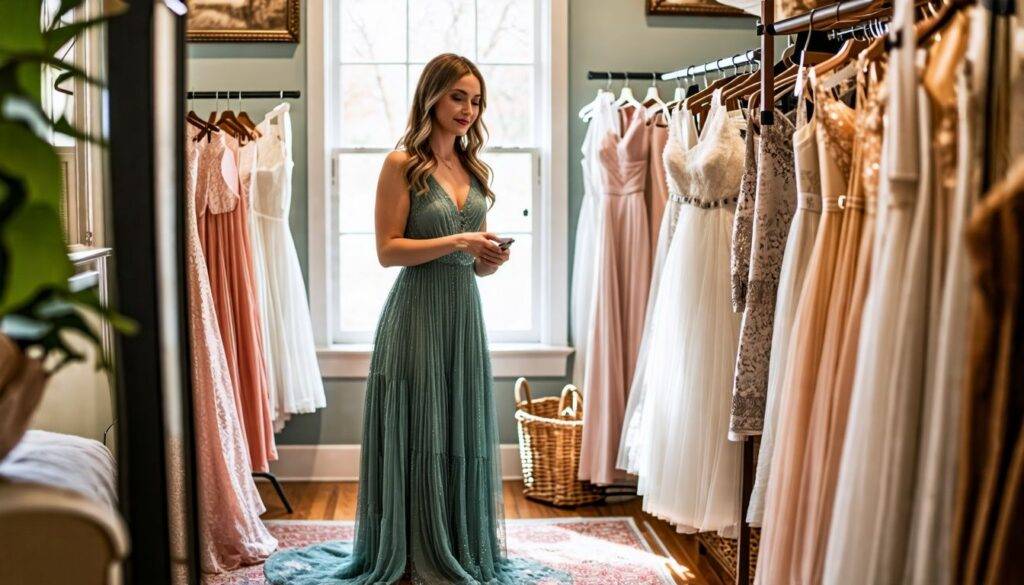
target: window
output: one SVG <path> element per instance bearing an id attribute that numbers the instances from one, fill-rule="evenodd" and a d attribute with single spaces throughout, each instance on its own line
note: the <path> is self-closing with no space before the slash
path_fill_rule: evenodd
<path id="1" fill-rule="evenodd" d="M 381 308 L 400 268 L 382 268 L 376 258 L 373 215 L 377 177 L 384 158 L 401 137 L 417 82 L 424 65 L 439 53 L 452 52 L 467 56 L 479 66 L 487 86 L 488 107 L 482 118 L 490 131 L 482 158 L 493 169 L 492 186 L 497 198 L 487 217 L 487 230 L 514 237 L 513 260 L 494 275 L 478 280 L 491 344 L 515 344 L 522 353 L 524 344 L 556 348 L 564 358 L 566 321 L 565 210 L 565 182 L 564 29 L 565 0 L 317 0 L 310 3 L 309 23 L 323 22 L 323 30 L 309 31 L 310 165 L 310 279 L 312 310 L 320 323 L 318 337 L 322 345 L 343 349 L 371 342 Z M 557 112 L 563 118 L 557 127 L 552 123 Z M 557 40 L 559 52 L 551 50 Z M 322 75 L 312 73 L 322 66 Z"/>

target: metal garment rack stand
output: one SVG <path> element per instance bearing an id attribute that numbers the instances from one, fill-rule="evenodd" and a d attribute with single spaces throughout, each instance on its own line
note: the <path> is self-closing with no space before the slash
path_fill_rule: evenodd
<path id="1" fill-rule="evenodd" d="M 301 91 L 297 90 L 210 90 L 206 91 L 188 91 L 186 94 L 186 99 L 296 99 L 301 97 Z"/>

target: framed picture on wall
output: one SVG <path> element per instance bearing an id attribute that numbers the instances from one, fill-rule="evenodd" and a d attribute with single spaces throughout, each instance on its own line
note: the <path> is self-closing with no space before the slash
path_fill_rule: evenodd
<path id="1" fill-rule="evenodd" d="M 713 0 L 646 0 L 647 14 L 656 15 L 704 15 L 727 16 L 751 16 L 736 8 L 718 3 Z"/>
<path id="2" fill-rule="evenodd" d="M 191 42 L 299 42 L 300 14 L 300 0 L 189 0 L 187 39 Z"/>

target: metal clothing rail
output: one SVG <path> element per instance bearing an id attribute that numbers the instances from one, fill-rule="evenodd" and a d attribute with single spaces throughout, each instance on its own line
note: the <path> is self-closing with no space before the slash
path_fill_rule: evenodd
<path id="1" fill-rule="evenodd" d="M 884 10 L 892 5 L 885 0 L 845 0 L 837 3 L 816 8 L 804 13 L 774 23 L 762 18 L 762 23 L 757 26 L 756 31 L 758 35 L 782 35 L 793 34 L 810 30 L 826 30 L 848 24 L 843 22 L 844 17 L 855 16 L 860 17 L 869 9 Z"/>
<path id="2" fill-rule="evenodd" d="M 188 91 L 185 99 L 287 99 L 296 99 L 301 97 L 301 90 L 210 90 L 208 91 Z"/>
<path id="3" fill-rule="evenodd" d="M 661 80 L 669 80 L 679 78 L 684 78 L 719 71 L 730 69 L 737 66 L 753 63 L 760 63 L 761 53 L 761 49 L 753 49 L 730 57 L 714 60 L 703 64 L 690 66 L 679 70 L 663 74 Z"/>
<path id="4" fill-rule="evenodd" d="M 656 72 L 634 72 L 612 71 L 596 71 L 592 70 L 588 71 L 587 80 L 647 80 L 654 81 L 663 74 Z"/>

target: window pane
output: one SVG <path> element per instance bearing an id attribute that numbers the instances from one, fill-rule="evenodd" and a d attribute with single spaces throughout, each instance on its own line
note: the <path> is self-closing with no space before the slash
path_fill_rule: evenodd
<path id="1" fill-rule="evenodd" d="M 492 168 L 492 180 L 491 187 L 495 194 L 495 204 L 487 213 L 488 230 L 499 234 L 532 232 L 533 212 L 532 208 L 533 190 L 532 153 L 501 153 L 485 152 L 481 158 Z M 514 246 L 518 246 L 518 235 L 517 242 Z"/>
<path id="2" fill-rule="evenodd" d="M 410 52 L 410 61 L 425 63 L 441 53 L 454 52 L 475 61 L 474 41 L 475 37 L 475 0 L 409 0 Z"/>
<path id="3" fill-rule="evenodd" d="M 533 66 L 480 66 L 481 72 L 485 79 L 487 96 L 487 108 L 483 118 L 489 130 L 488 144 L 504 146 L 532 146 L 534 142 L 533 128 L 534 92 Z"/>
<path id="4" fill-rule="evenodd" d="M 485 324 L 489 331 L 530 331 L 533 325 L 533 256 L 532 237 L 528 235 L 519 235 L 512 246 L 510 259 L 493 275 L 478 279 L 478 283 L 483 303 Z"/>
<path id="5" fill-rule="evenodd" d="M 406 0 L 343 0 L 339 11 L 340 27 L 340 57 L 342 61 L 376 61 L 401 62 L 406 60 L 406 30 L 405 26 Z"/>
<path id="6" fill-rule="evenodd" d="M 375 330 L 381 310 L 392 285 L 400 270 L 398 267 L 384 268 L 379 264 L 376 254 L 374 235 L 343 235 L 339 236 L 338 261 L 339 274 L 338 299 L 340 311 L 340 326 L 344 332 L 371 332 Z"/>
<path id="7" fill-rule="evenodd" d="M 338 135 L 342 146 L 370 146 L 393 147 L 404 131 L 408 107 L 405 91 L 405 65 L 341 65 L 340 72 L 341 117 Z"/>
<path id="8" fill-rule="evenodd" d="M 493 0 L 478 3 L 478 58 L 481 63 L 493 62 L 510 63 L 531 63 L 534 59 L 533 33 L 534 21 L 534 0 Z"/>
<path id="9" fill-rule="evenodd" d="M 338 199 L 338 228 L 341 233 L 374 233 L 374 207 L 378 177 L 387 153 L 382 151 L 373 153 L 342 153 L 338 155 L 337 179 Z"/>

